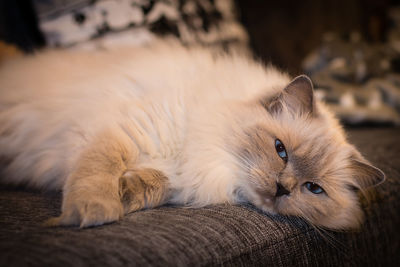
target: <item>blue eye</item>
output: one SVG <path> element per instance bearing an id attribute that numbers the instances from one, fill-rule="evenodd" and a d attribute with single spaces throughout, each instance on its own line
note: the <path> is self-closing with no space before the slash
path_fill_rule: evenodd
<path id="1" fill-rule="evenodd" d="M 278 139 L 276 139 L 275 142 L 275 147 L 277 152 L 280 158 L 281 157 L 286 163 L 288 159 L 288 157 L 285 147 L 282 142 Z"/>
<path id="2" fill-rule="evenodd" d="M 307 189 L 311 192 L 315 194 L 320 194 L 324 192 L 324 189 L 317 184 L 312 182 L 307 182 L 304 184 Z"/>

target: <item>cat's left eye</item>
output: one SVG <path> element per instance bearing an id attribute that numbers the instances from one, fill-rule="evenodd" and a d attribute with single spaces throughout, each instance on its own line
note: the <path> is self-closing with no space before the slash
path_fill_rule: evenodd
<path id="1" fill-rule="evenodd" d="M 312 182 L 306 182 L 304 185 L 309 191 L 315 194 L 320 194 L 324 192 L 324 189 L 317 184 Z"/>
<path id="2" fill-rule="evenodd" d="M 280 158 L 281 157 L 286 163 L 288 159 L 288 157 L 285 147 L 282 142 L 278 139 L 276 139 L 275 142 L 275 147 L 277 152 Z"/>

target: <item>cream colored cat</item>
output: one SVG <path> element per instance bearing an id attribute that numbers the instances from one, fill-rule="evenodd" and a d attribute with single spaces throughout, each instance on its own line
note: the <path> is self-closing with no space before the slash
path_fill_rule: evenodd
<path id="1" fill-rule="evenodd" d="M 0 72 L 0 156 L 4 163 L 2 182 L 14 184 L 27 184 L 32 187 L 63 190 L 62 215 L 49 221 L 50 225 L 77 225 L 85 227 L 117 221 L 126 213 L 156 206 L 169 202 L 197 207 L 218 203 L 235 203 L 248 201 L 267 212 L 299 216 L 318 226 L 340 229 L 357 227 L 362 221 L 362 213 L 356 191 L 383 182 L 384 174 L 366 161 L 352 145 L 348 144 L 338 123 L 322 104 L 314 99 L 312 82 L 305 76 L 300 76 L 291 81 L 285 74 L 238 55 L 212 53 L 204 49 L 187 49 L 175 44 L 160 43 L 148 48 L 123 48 L 98 52 L 58 51 L 48 52 L 3 63 Z"/>

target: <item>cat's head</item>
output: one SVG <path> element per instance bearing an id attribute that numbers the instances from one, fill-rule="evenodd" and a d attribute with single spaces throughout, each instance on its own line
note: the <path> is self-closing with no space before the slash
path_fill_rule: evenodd
<path id="1" fill-rule="evenodd" d="M 378 184 L 384 181 L 385 177 L 383 172 L 370 164 L 355 148 L 346 141 L 343 131 L 338 123 L 322 104 L 315 100 L 312 82 L 308 77 L 303 75 L 296 78 L 282 91 L 277 95 L 259 100 L 252 106 L 257 112 L 257 119 L 249 120 L 240 138 L 237 154 L 242 166 L 243 173 L 241 183 L 242 194 L 251 202 L 265 211 L 288 215 L 294 215 L 304 218 L 313 224 L 333 229 L 357 228 L 363 220 L 363 213 L 361 209 L 357 192 Z"/>

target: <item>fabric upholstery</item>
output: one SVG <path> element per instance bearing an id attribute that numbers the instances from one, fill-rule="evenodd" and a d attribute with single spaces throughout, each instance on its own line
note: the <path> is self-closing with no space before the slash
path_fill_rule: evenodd
<path id="1" fill-rule="evenodd" d="M 46 228 L 40 224 L 49 217 L 59 215 L 61 202 L 61 194 L 45 194 L 21 188 L 11 188 L 2 186 L 0 190 L 0 266 L 149 266 L 213 266 L 217 265 L 234 266 L 399 266 L 399 225 L 400 196 L 398 192 L 400 187 L 400 129 L 392 128 L 380 128 L 376 129 L 354 129 L 349 132 L 350 140 L 357 145 L 363 154 L 387 174 L 387 181 L 377 189 L 375 200 L 367 209 L 367 221 L 359 232 L 339 232 L 324 231 L 322 236 L 312 227 L 300 219 L 268 215 L 249 205 L 219 205 L 198 209 L 169 206 L 129 214 L 122 221 L 108 225 L 89 229 L 67 228 Z"/>

